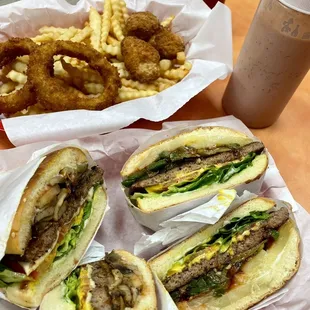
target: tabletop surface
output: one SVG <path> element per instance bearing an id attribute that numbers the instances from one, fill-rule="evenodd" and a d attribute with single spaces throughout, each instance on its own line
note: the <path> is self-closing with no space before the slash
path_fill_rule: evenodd
<path id="1" fill-rule="evenodd" d="M 274 158 L 282 176 L 286 182 L 295 199 L 305 208 L 310 212 L 310 192 L 307 188 L 307 178 L 310 174 L 310 163 L 309 159 L 310 149 L 310 139 L 308 136 L 310 129 L 310 71 L 293 96 L 288 105 L 277 122 L 272 126 L 265 129 L 253 130 L 253 133 L 262 140 Z M 217 81 L 212 84 L 206 89 L 191 100 L 172 116 L 168 119 L 169 121 L 205 119 L 217 117 L 225 115 L 221 106 L 221 99 L 228 81 L 228 79 L 221 81 Z M 249 27 L 258 4 L 260 0 L 245 0 L 241 1 L 227 0 L 226 3 L 232 12 L 234 55 L 234 61 L 236 61 L 246 34 Z M 129 126 L 133 128 L 138 128 L 161 129 L 161 122 L 157 123 L 141 120 Z M 3 132 L 0 132 L 0 149 L 11 148 L 12 146 Z M 12 2 L 12 0 L 0 0 L 0 5 Z M 76 2 L 74 0 L 68 2 Z"/>

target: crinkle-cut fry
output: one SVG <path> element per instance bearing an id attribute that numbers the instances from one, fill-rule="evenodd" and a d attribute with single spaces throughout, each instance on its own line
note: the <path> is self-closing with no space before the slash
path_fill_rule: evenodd
<path id="1" fill-rule="evenodd" d="M 0 94 L 2 95 L 6 95 L 10 93 L 15 90 L 15 88 L 17 84 L 15 82 L 11 81 L 10 81 L 6 83 L 5 83 L 0 86 Z"/>
<path id="2" fill-rule="evenodd" d="M 116 46 L 120 46 L 121 43 L 116 39 L 109 35 L 107 38 L 107 41 L 106 41 L 109 45 Z"/>
<path id="3" fill-rule="evenodd" d="M 101 17 L 97 10 L 92 7 L 90 8 L 89 17 L 89 24 L 92 30 L 92 32 L 90 38 L 91 46 L 95 49 L 100 52 L 102 51 L 101 46 Z"/>
<path id="4" fill-rule="evenodd" d="M 184 65 L 183 65 L 178 68 L 169 70 L 164 72 L 163 75 L 166 78 L 179 81 L 181 80 L 188 74 L 192 67 L 192 65 L 190 62 L 186 61 Z"/>
<path id="5" fill-rule="evenodd" d="M 155 85 L 164 84 L 171 85 L 171 86 L 176 84 L 176 81 L 175 81 L 168 79 L 166 79 L 161 77 L 159 78 L 155 81 L 154 82 Z"/>
<path id="6" fill-rule="evenodd" d="M 130 77 L 130 75 L 128 71 L 126 69 L 124 62 L 112 62 L 111 64 L 117 68 L 120 78 L 126 78 L 126 79 Z"/>
<path id="7" fill-rule="evenodd" d="M 172 87 L 174 85 L 164 83 L 160 83 L 159 82 L 158 87 L 159 92 L 161 92 L 167 89 L 168 88 Z"/>
<path id="8" fill-rule="evenodd" d="M 113 14 L 119 23 L 120 26 L 122 31 L 124 31 L 125 27 L 125 21 L 123 12 L 121 2 L 120 4 L 120 0 L 111 0 L 112 10 Z"/>
<path id="9" fill-rule="evenodd" d="M 24 74 L 16 71 L 14 70 L 12 70 L 5 76 L 14 82 L 18 83 L 19 84 L 25 84 L 27 81 L 27 75 Z"/>
<path id="10" fill-rule="evenodd" d="M 31 38 L 34 42 L 38 44 L 51 41 L 58 40 L 61 35 L 57 33 L 46 33 L 39 35 L 35 37 Z"/>
<path id="11" fill-rule="evenodd" d="M 22 55 L 24 56 L 20 56 L 15 59 L 26 64 L 30 63 L 29 62 L 29 55 Z"/>
<path id="12" fill-rule="evenodd" d="M 2 83 L 6 83 L 11 81 L 7 76 L 7 75 L 13 68 L 13 62 L 12 62 L 7 65 L 1 68 L 0 73 L 0 80 Z"/>
<path id="13" fill-rule="evenodd" d="M 160 70 L 163 72 L 171 69 L 172 67 L 172 61 L 168 59 L 162 59 L 161 61 L 160 59 L 159 67 L 160 65 Z"/>
<path id="14" fill-rule="evenodd" d="M 121 48 L 120 45 L 115 46 L 104 43 L 102 45 L 102 50 L 107 54 L 111 54 L 109 55 L 121 57 L 122 56 L 121 52 Z"/>
<path id="15" fill-rule="evenodd" d="M 98 94 L 103 92 L 104 91 L 104 87 L 103 84 L 95 83 L 91 82 L 87 82 L 83 84 L 85 85 L 84 86 L 88 94 Z"/>
<path id="16" fill-rule="evenodd" d="M 132 80 L 128 80 L 123 78 L 121 80 L 123 86 L 128 87 L 139 90 L 152 90 L 157 91 L 158 89 L 156 85 L 152 84 L 141 83 L 137 81 Z"/>
<path id="17" fill-rule="evenodd" d="M 129 16 L 127 6 L 125 1 L 124 0 L 120 0 L 119 2 L 121 9 L 121 10 L 123 14 L 124 21 L 126 22 L 126 20 L 127 20 Z"/>
<path id="18" fill-rule="evenodd" d="M 126 90 L 125 91 L 123 87 L 119 90 L 119 96 L 118 94 L 117 102 L 122 102 L 135 99 L 152 96 L 157 94 L 158 93 L 157 91 L 147 90 L 148 91 L 143 90 L 139 91 L 140 90 L 133 90 L 135 91 L 129 90 L 131 91 Z"/>
<path id="19" fill-rule="evenodd" d="M 113 15 L 111 19 L 111 25 L 113 32 L 113 33 L 118 40 L 121 41 L 125 38 L 124 37 L 120 22 L 119 21 L 116 16 L 117 15 Z"/>
<path id="20" fill-rule="evenodd" d="M 37 103 L 37 104 L 27 107 L 27 108 L 20 111 L 16 113 L 9 115 L 9 117 L 13 117 L 29 115 L 33 115 L 45 113 L 46 113 L 50 112 L 44 108 L 41 104 Z"/>
<path id="21" fill-rule="evenodd" d="M 118 69 L 126 69 L 124 62 L 112 62 L 112 65 Z"/>
<path id="22" fill-rule="evenodd" d="M 174 21 L 175 16 L 173 15 L 172 15 L 168 17 L 161 22 L 161 26 L 168 28 L 171 26 L 173 19 Z"/>
<path id="23" fill-rule="evenodd" d="M 26 73 L 27 71 L 27 64 L 24 63 L 20 61 L 16 60 L 13 62 L 12 69 L 13 69 L 18 72 L 22 73 Z"/>
<path id="24" fill-rule="evenodd" d="M 103 82 L 101 77 L 98 72 L 95 71 L 89 68 L 86 68 L 82 70 L 73 66 L 69 63 L 68 63 L 62 58 L 60 61 L 64 70 L 68 72 L 71 77 L 78 77 L 85 81 L 97 83 L 101 83 Z"/>
<path id="25" fill-rule="evenodd" d="M 176 57 L 177 63 L 177 64 L 181 65 L 185 64 L 186 58 L 185 52 L 178 52 L 177 55 L 177 59 Z"/>
<path id="26" fill-rule="evenodd" d="M 58 33 L 60 35 L 67 31 L 68 29 L 69 28 L 64 28 L 49 26 L 44 26 L 40 28 L 39 31 L 41 34 L 50 33 Z"/>
<path id="27" fill-rule="evenodd" d="M 87 38 L 91 36 L 92 30 L 92 28 L 88 26 L 87 26 L 82 29 L 82 30 L 77 32 L 75 36 L 71 38 L 71 41 L 74 42 L 81 42 Z"/>
<path id="28" fill-rule="evenodd" d="M 68 82 L 70 80 L 71 80 L 69 73 L 65 70 L 64 69 L 61 62 L 60 61 L 56 61 L 55 63 L 54 61 L 54 76 L 58 78 L 60 78 Z"/>
<path id="29" fill-rule="evenodd" d="M 112 0 L 105 0 L 104 3 L 104 11 L 102 16 L 101 35 L 101 44 L 103 44 L 107 42 L 107 38 L 108 38 L 111 27 L 112 8 L 111 1 Z"/>
<path id="30" fill-rule="evenodd" d="M 57 38 L 57 40 L 69 40 L 73 38 L 80 30 L 74 27 L 69 27 L 66 31 Z"/>

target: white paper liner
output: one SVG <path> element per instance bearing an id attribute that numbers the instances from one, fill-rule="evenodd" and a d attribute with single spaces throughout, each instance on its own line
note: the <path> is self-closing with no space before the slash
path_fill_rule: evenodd
<path id="1" fill-rule="evenodd" d="M 121 178 L 119 173 L 125 162 L 133 152 L 157 131 L 136 129 L 125 129 L 102 136 L 96 136 L 65 142 L 69 145 L 77 145 L 88 150 L 93 158 L 105 171 L 105 178 L 111 211 L 106 214 L 95 239 L 103 245 L 108 252 L 114 249 L 123 249 L 133 253 L 134 245 L 141 237 L 142 233 L 151 234 L 149 230 L 144 228 L 136 222 L 127 207 L 120 184 Z M 294 201 L 271 156 L 269 156 L 269 165 L 262 188 L 265 196 L 277 199 L 285 200 L 294 206 L 296 219 L 302 238 L 302 245 L 303 257 L 300 268 L 297 274 L 285 287 L 288 291 L 282 299 L 265 308 L 269 310 L 285 310 L 290 309 L 297 310 L 310 308 L 310 301 L 305 297 L 310 296 L 310 215 Z M 33 152 L 58 142 L 54 141 L 30 144 L 13 149 L 0 151 L 0 171 L 5 171 L 26 164 L 31 157 Z M 242 122 L 233 117 L 224 117 L 210 120 L 202 120 L 198 122 L 187 122 L 165 123 L 164 128 L 171 128 L 175 126 L 195 126 L 200 124 L 225 126 L 250 134 L 250 132 Z M 13 306 L 9 307 L 7 303 L 0 303 L 0 309 L 19 309 Z"/>
<path id="2" fill-rule="evenodd" d="M 195 1 L 187 0 L 172 1 L 168 0 L 152 0 L 134 1 L 127 1 L 128 7 L 133 11 L 149 10 L 162 20 L 171 15 L 176 16 L 173 22 L 173 31 L 181 35 L 185 39 L 187 58 L 193 63 L 193 68 L 186 78 L 174 86 L 154 96 L 130 101 L 116 105 L 102 111 L 95 111 L 77 110 L 29 116 L 25 116 L 2 120 L 6 132 L 11 142 L 15 145 L 20 145 L 40 141 L 65 140 L 113 131 L 126 126 L 141 118 L 153 121 L 159 121 L 167 118 L 173 114 L 192 98 L 215 80 L 225 78 L 232 70 L 232 34 L 230 9 L 219 2 L 212 11 L 200 0 Z M 64 0 L 25 0 L 2 7 L 0 11 L 0 40 L 4 40 L 11 36 L 36 36 L 39 28 L 45 25 L 64 27 L 74 26 L 81 27 L 88 16 L 89 8 L 93 6 L 102 11 L 103 5 L 102 0 L 80 0 L 76 6 L 70 5 Z"/>

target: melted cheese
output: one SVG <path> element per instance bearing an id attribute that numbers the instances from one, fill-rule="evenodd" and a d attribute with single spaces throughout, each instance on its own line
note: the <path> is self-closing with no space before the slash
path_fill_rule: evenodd
<path id="1" fill-rule="evenodd" d="M 77 290 L 77 294 L 79 299 L 80 310 L 91 310 L 93 309 L 91 303 L 90 304 L 91 298 L 91 291 L 95 286 L 95 285 L 91 278 L 91 274 L 92 270 L 90 265 L 85 266 L 87 267 L 82 267 L 80 271 L 79 280 L 79 285 Z"/>

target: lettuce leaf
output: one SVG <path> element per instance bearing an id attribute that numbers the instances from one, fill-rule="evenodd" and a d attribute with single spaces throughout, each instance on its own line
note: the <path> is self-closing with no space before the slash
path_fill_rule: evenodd
<path id="1" fill-rule="evenodd" d="M 28 279 L 28 277 L 24 274 L 16 272 L 13 271 L 6 266 L 4 264 L 0 263 L 0 288 L 6 287 L 7 286 L 12 283 L 16 283 L 21 282 Z"/>
<path id="2" fill-rule="evenodd" d="M 92 205 L 92 201 L 88 201 L 83 209 L 83 215 L 81 223 L 77 225 L 73 225 L 62 241 L 58 246 L 55 260 L 59 259 L 63 257 L 76 247 L 77 241 L 85 225 L 86 220 L 90 217 Z"/>
<path id="3" fill-rule="evenodd" d="M 65 297 L 68 302 L 72 302 L 76 305 L 78 306 L 79 300 L 77 293 L 77 290 L 79 286 L 80 280 L 79 281 L 80 268 L 78 268 L 74 270 L 70 275 L 64 282 L 66 289 L 65 293 Z"/>
<path id="4" fill-rule="evenodd" d="M 256 153 L 249 153 L 241 162 L 233 163 L 218 168 L 214 166 L 206 171 L 195 180 L 189 183 L 171 186 L 168 189 L 168 190 L 161 193 L 141 193 L 135 192 L 131 197 L 132 200 L 136 200 L 138 198 L 142 198 L 160 196 L 169 196 L 178 193 L 182 193 L 191 191 L 207 186 L 217 183 L 224 183 L 228 181 L 232 177 L 243 170 L 252 165 L 253 160 L 256 156 Z"/>

